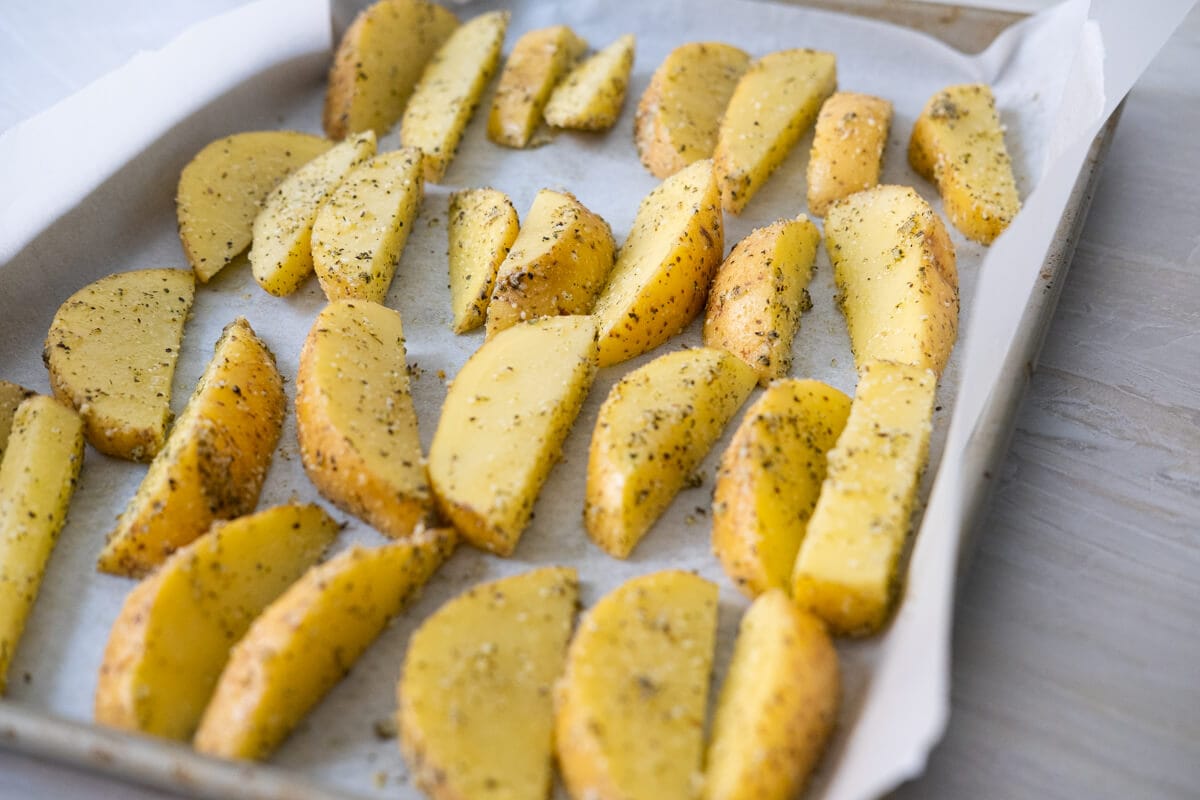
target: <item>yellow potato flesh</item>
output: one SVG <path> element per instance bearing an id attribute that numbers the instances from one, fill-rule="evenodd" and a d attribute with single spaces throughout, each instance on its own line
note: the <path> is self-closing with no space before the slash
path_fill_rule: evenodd
<path id="1" fill-rule="evenodd" d="M 823 105 L 817 118 L 807 174 L 809 212 L 818 216 L 824 216 L 832 202 L 878 184 L 892 116 L 892 104 L 886 100 L 868 95 L 840 92 L 829 97 Z"/>
<path id="2" fill-rule="evenodd" d="M 483 324 L 498 269 L 508 254 L 519 233 L 518 216 L 507 195 L 495 189 L 474 189 L 455 192 L 450 199 L 448 231 L 449 243 L 449 271 L 454 333 L 465 333 Z"/>
<path id="3" fill-rule="evenodd" d="M 553 89 L 575 62 L 587 49 L 587 43 L 566 26 L 558 25 L 525 33 L 515 44 L 499 80 L 488 120 L 488 136 L 494 143 L 522 149 L 528 145 L 542 117 L 543 111 Z"/>
<path id="4" fill-rule="evenodd" d="M 464 798 L 523 799 L 549 797 L 552 775 L 553 709 L 551 691 L 562 671 L 577 600 L 577 577 L 574 569 L 552 566 L 474 587 L 441 607 L 412 636 L 398 687 L 400 744 L 417 785 L 436 800 Z"/>
<path id="5" fill-rule="evenodd" d="M 545 108 L 544 119 L 554 127 L 594 131 L 606 130 L 615 124 L 623 104 L 634 59 L 635 37 L 626 34 L 579 65 L 555 88 Z"/>

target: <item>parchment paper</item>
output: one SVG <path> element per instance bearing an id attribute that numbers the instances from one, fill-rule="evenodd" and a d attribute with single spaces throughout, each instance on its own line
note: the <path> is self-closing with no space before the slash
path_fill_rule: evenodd
<path id="1" fill-rule="evenodd" d="M 403 314 L 422 440 L 429 446 L 448 379 L 482 342 L 482 332 L 456 337 L 449 330 L 445 224 L 448 193 L 458 187 L 491 185 L 509 192 L 523 217 L 539 188 L 565 188 L 608 221 L 622 241 L 642 197 L 658 183 L 639 163 L 632 141 L 633 107 L 658 63 L 676 45 L 705 38 L 731 42 L 757 55 L 785 47 L 812 47 L 837 53 L 840 88 L 877 94 L 896 104 L 883 180 L 912 185 L 941 212 L 936 190 L 909 170 L 904 153 L 912 122 L 931 94 L 948 84 L 982 80 L 994 85 L 1026 209 L 989 252 L 953 231 L 961 282 L 963 335 L 941 382 L 924 510 L 904 601 L 892 627 L 875 641 L 840 644 L 845 696 L 837 735 L 810 795 L 825 798 L 869 798 L 918 773 L 946 723 L 950 622 L 966 485 L 961 456 L 990 394 L 1091 137 L 1192 3 L 1176 2 L 1150 21 L 1106 3 L 1091 11 L 1085 0 L 1066 3 L 1012 28 L 978 58 L 966 57 L 921 34 L 861 19 L 767 3 L 707 0 L 628 4 L 588 0 L 562 5 L 531 0 L 515 4 L 508 44 L 527 29 L 566 22 L 598 49 L 627 31 L 638 35 L 637 59 L 626 107 L 616 128 L 604 135 L 560 133 L 538 150 L 510 151 L 487 142 L 482 112 L 473 121 L 442 186 L 431 186 L 387 300 Z M 175 231 L 173 195 L 180 168 L 209 140 L 243 129 L 292 128 L 318 132 L 329 43 L 329 10 L 318 0 L 263 0 L 198 26 L 158 53 L 146 54 L 96 85 L 0 137 L 0 179 L 11 188 L 0 211 L 0 346 L 0 376 L 47 392 L 40 345 L 55 309 L 72 291 L 111 271 L 186 264 Z M 722 586 L 715 698 L 745 603 L 709 553 L 710 498 L 716 465 L 738 419 L 702 465 L 703 486 L 684 491 L 627 562 L 611 560 L 589 542 L 580 524 L 586 452 L 599 405 L 620 376 L 668 349 L 699 344 L 698 324 L 684 335 L 633 362 L 602 370 L 514 557 L 505 561 L 464 547 L 282 748 L 274 763 L 366 796 L 416 797 L 394 743 L 375 730 L 395 710 L 394 689 L 408 635 L 439 604 L 476 582 L 554 562 L 580 568 L 585 606 L 629 577 L 668 567 L 693 569 Z M 90 721 L 96 673 L 110 626 L 133 583 L 93 571 L 105 535 L 145 470 L 89 451 L 79 489 L 10 676 L 10 701 Z M 244 314 L 275 352 L 291 393 L 301 342 L 325 299 L 313 279 L 287 300 L 269 297 L 256 286 L 243 256 L 198 293 L 175 381 L 173 408 L 181 410 L 224 323 Z M 854 368 L 827 257 L 822 250 L 795 348 L 794 376 L 818 378 L 853 393 Z M 809 135 L 740 217 L 726 217 L 726 249 L 755 227 L 803 212 Z M 260 505 L 318 497 L 299 464 L 293 418 L 289 418 Z M 336 547 L 384 540 L 363 524 L 335 511 L 351 523 Z M 478 3 L 455 9 L 465 18 L 495 5 Z M 381 140 L 381 150 L 398 145 L 395 133 Z"/>

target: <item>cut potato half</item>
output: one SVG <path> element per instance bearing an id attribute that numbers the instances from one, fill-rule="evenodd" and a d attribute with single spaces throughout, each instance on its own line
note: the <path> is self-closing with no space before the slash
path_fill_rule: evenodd
<path id="1" fill-rule="evenodd" d="M 634 35 L 625 35 L 574 68 L 552 93 L 544 111 L 544 118 L 552 126 L 577 130 L 600 131 L 610 129 L 620 115 L 634 61 L 635 39 Z"/>
<path id="2" fill-rule="evenodd" d="M 231 135 L 210 143 L 197 154 L 181 173 L 176 196 L 177 220 L 182 247 L 198 280 L 205 284 L 251 244 L 254 221 L 268 196 L 288 174 L 329 149 L 334 143 L 315 135 L 292 131 L 253 131 Z"/>
<path id="3" fill-rule="evenodd" d="M 452 317 L 454 333 L 465 333 L 483 324 L 498 270 L 518 236 L 519 224 L 517 213 L 508 196 L 499 190 L 486 188 L 457 191 L 450 196 L 448 231 L 449 241 L 449 269 Z"/>
<path id="4" fill-rule="evenodd" d="M 297 380 L 297 429 L 304 469 L 321 494 L 340 508 L 359 517 L 389 537 L 406 537 L 431 509 L 432 503 L 407 371 L 402 323 L 398 312 L 368 301 L 338 301 L 327 306 L 317 317 L 303 346 Z"/>
<path id="5" fill-rule="evenodd" d="M 57 310 L 46 339 L 43 354 L 56 398 L 78 410 L 84 421 L 86 438 L 99 451 L 112 456 L 149 462 L 162 448 L 171 417 L 170 404 L 172 384 L 186 322 L 194 299 L 194 277 L 190 270 L 156 269 L 118 273 L 101 279 L 76 292 Z"/>
<path id="6" fill-rule="evenodd" d="M 317 560 L 340 528 L 319 506 L 294 504 L 276 507 L 226 523 L 217 523 L 210 532 L 175 554 L 157 571 L 131 591 L 112 627 L 100 670 L 95 699 L 95 720 L 102 725 L 186 741 L 194 733 L 232 648 L 254 619 Z"/>
<path id="7" fill-rule="evenodd" d="M 452 528 L 426 531 L 410 540 L 374 548 L 356 546 L 309 570 L 258 617 L 232 651 L 194 737 L 197 751 L 227 758 L 266 759 L 304 717 L 349 671 L 393 616 L 401 612 L 453 550 L 456 536 Z"/>
<path id="8" fill-rule="evenodd" d="M 514 148 L 528 147 L 542 118 L 544 109 L 554 88 L 587 48 L 588 44 L 565 25 L 557 25 L 527 32 L 516 42 L 501 75 L 488 119 L 488 136 L 495 143 Z"/>
<path id="9" fill-rule="evenodd" d="M 436 800 L 471 800 L 477 798 L 549 798 L 552 780 L 553 686 L 562 672 L 577 601 L 577 577 L 574 569 L 550 566 L 477 586 L 442 606 L 412 635 L 398 688 L 400 745 L 417 786 Z"/>
<path id="10" fill-rule="evenodd" d="M 566 788 L 575 800 L 656 800 L 695 797 L 701 780 L 703 735 L 717 621 L 718 586 L 688 572 L 665 571 L 631 579 L 601 599 L 583 618 L 568 650 L 567 668 L 555 691 L 555 746 Z"/>
<path id="11" fill-rule="evenodd" d="M 582 406 L 596 373 L 596 326 L 591 316 L 546 317 L 509 328 L 481 346 L 455 377 L 449 389 L 429 453 L 429 476 L 439 509 L 471 544 L 501 555 L 511 555 L 532 514 L 537 495 L 561 453 L 562 444 Z"/>

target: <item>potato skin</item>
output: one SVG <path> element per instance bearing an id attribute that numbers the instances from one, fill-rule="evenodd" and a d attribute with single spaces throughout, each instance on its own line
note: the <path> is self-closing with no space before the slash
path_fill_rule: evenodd
<path id="1" fill-rule="evenodd" d="M 2 460 L 7 444 L 16 412 L 22 402 L 35 393 L 15 383 L 0 380 L 0 460 Z"/>
<path id="2" fill-rule="evenodd" d="M 832 202 L 878 184 L 892 116 L 892 105 L 889 101 L 869 95 L 839 91 L 825 101 L 817 118 L 807 172 L 809 212 L 822 218 Z"/>

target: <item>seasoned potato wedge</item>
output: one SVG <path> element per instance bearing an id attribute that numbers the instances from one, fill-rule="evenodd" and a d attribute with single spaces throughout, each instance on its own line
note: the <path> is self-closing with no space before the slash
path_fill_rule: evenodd
<path id="1" fill-rule="evenodd" d="M 728 350 L 756 370 L 760 385 L 766 386 L 772 379 L 785 376 L 791 368 L 793 339 L 799 328 L 801 315 L 810 304 L 806 287 L 811 279 L 820 235 L 815 225 L 802 215 L 795 220 L 782 220 L 764 228 L 757 229 L 736 245 L 717 271 L 709 293 L 703 335 L 704 345 Z"/>
<path id="2" fill-rule="evenodd" d="M 183 740 L 192 737 L 232 648 L 254 619 L 319 557 L 338 532 L 338 526 L 318 505 L 281 505 L 225 523 L 218 523 L 206 534 L 172 556 L 157 572 L 137 585 L 129 595 L 113 625 L 100 670 L 95 699 L 95 720 L 102 725 Z"/>
<path id="3" fill-rule="evenodd" d="M 623 36 L 574 68 L 552 93 L 544 111 L 545 121 L 554 127 L 592 131 L 608 130 L 615 123 L 621 111 L 634 61 L 635 38 L 632 34 Z"/>
<path id="4" fill-rule="evenodd" d="M 457 148 L 469 119 L 475 110 L 485 87 L 497 70 L 505 35 L 511 14 L 507 11 L 496 11 L 479 15 L 454 31 L 426 67 L 404 112 L 401 124 L 401 139 L 405 145 L 420 149 L 424 155 L 425 177 L 432 182 L 440 182 Z"/>
<path id="5" fill-rule="evenodd" d="M 84 421 L 86 438 L 101 452 L 122 458 L 149 462 L 162 448 L 171 416 L 170 401 L 173 377 L 188 316 L 194 299 L 194 278 L 191 270 L 153 269 L 116 273 L 89 284 L 70 297 L 56 312 L 45 342 L 43 357 L 56 398 L 78 410 Z"/>
<path id="6" fill-rule="evenodd" d="M 828 457 L 828 471 L 793 568 L 792 589 L 795 602 L 822 617 L 836 635 L 866 636 L 880 630 L 890 615 L 900 585 L 899 559 L 908 537 L 920 476 L 926 464 L 937 378 L 932 371 L 917 366 L 879 361 L 864 363 L 845 429 Z"/>
<path id="7" fill-rule="evenodd" d="M 176 196 L 177 220 L 182 247 L 199 282 L 206 283 L 251 244 L 254 221 L 269 194 L 288 174 L 329 149 L 333 143 L 318 136 L 294 131 L 251 131 L 232 135 L 210 143 L 197 154 L 181 173 Z"/>
<path id="8" fill-rule="evenodd" d="M 196 732 L 193 744 L 198 751 L 227 758 L 266 759 L 308 712 L 341 680 L 394 616 L 418 593 L 432 574 L 453 551 L 456 535 L 452 529 L 435 529 L 409 540 L 375 548 L 354 546 L 325 563 L 312 567 L 257 618 L 232 651 Z"/>
<path id="9" fill-rule="evenodd" d="M 599 412 L 589 452 L 584 519 L 589 536 L 610 555 L 625 559 L 671 502 L 755 387 L 756 375 L 749 366 L 723 350 L 698 348 L 665 354 L 629 374 L 613 387 Z"/>
<path id="10" fill-rule="evenodd" d="M 359 299 L 383 303 L 423 198 L 424 188 L 421 152 L 412 148 L 403 148 L 375 156 L 348 174 L 319 209 L 312 228 L 311 248 L 314 270 L 328 300 Z"/>
<path id="11" fill-rule="evenodd" d="M 687 572 L 671 570 L 634 578 L 602 598 L 583 618 L 569 648 L 566 671 L 555 690 L 555 746 L 566 788 L 575 800 L 655 800 L 694 797 L 700 778 L 703 732 L 716 629 L 718 591 L 716 585 Z"/>
<path id="12" fill-rule="evenodd" d="M 837 654 L 821 620 L 793 606 L 784 590 L 774 588 L 757 599 L 742 618 L 731 664 L 719 697 L 710 743 L 707 752 L 703 800 L 786 800 L 797 797 L 820 758 L 835 725 L 840 696 L 840 683 Z"/>
<path id="13" fill-rule="evenodd" d="M 1010 158 L 1004 142 L 1004 130 L 997 113 L 991 89 L 985 84 L 968 84 L 949 87 L 933 96 L 914 124 L 908 151 L 910 163 L 918 173 L 937 184 L 948 216 L 952 223 L 970 239 L 989 245 L 1005 229 L 1021 207 Z"/>
<path id="14" fill-rule="evenodd" d="M 661 179 L 667 178 L 695 161 L 711 158 L 715 149 L 722 116 L 738 82 L 750 63 L 750 56 L 739 48 L 718 42 L 686 43 L 672 51 L 656 70 L 639 102 L 635 122 L 635 142 L 642 162 L 652 174 Z"/>
<path id="15" fill-rule="evenodd" d="M 817 118 L 807 172 L 807 199 L 810 213 L 824 217 L 830 203 L 878 184 L 892 116 L 892 104 L 886 100 L 866 94 L 839 92 L 828 98 L 823 105 Z"/>
<path id="16" fill-rule="evenodd" d="M 30 390 L 26 389 L 17 384 L 6 381 L 0 380 L 0 461 L 3 458 L 17 409 L 25 399 L 34 393 Z"/>
<path id="17" fill-rule="evenodd" d="M 239 318 L 225 328 L 208 366 L 159 454 L 155 457 L 138 490 L 121 515 L 98 560 L 99 571 L 139 577 L 163 562 L 170 553 L 207 531 L 214 520 L 231 518 L 253 511 L 281 431 L 285 407 L 284 386 L 273 356 L 244 319 Z"/>
<path id="18" fill-rule="evenodd" d="M 4 694 L 8 667 L 24 629 L 26 619 L 38 593 L 45 566 L 63 525 L 84 457 L 83 422 L 75 412 L 48 397 L 32 395 L 20 403 L 14 416 L 7 448 L 0 463 L 0 697 Z"/>
<path id="19" fill-rule="evenodd" d="M 857 365 L 878 359 L 921 365 L 941 374 L 957 336 L 959 301 L 955 250 L 940 218 L 924 200 L 908 186 L 878 186 L 837 202 L 829 209 L 825 224 L 826 246 L 832 261 L 841 306 L 848 328 Z"/>
<path id="20" fill-rule="evenodd" d="M 835 444 L 844 427 L 851 405 L 850 397 L 820 381 L 791 379 L 774 382 L 747 411 L 723 457 L 714 488 L 712 548 L 734 585 L 751 598 L 773 587 L 788 588 L 795 558 L 826 474 L 826 454 Z"/>
<path id="21" fill-rule="evenodd" d="M 547 317 L 511 327 L 484 344 L 465 364 L 449 388 L 429 454 L 429 475 L 438 507 L 470 543 L 501 555 L 511 554 L 529 520 L 538 494 L 561 450 L 562 443 L 579 412 L 593 380 L 597 366 L 595 322 L 588 316 Z"/>
<path id="22" fill-rule="evenodd" d="M 304 469 L 321 494 L 340 508 L 359 517 L 383 533 L 394 538 L 408 535 L 431 509 L 432 504 L 406 365 L 403 331 L 400 313 L 369 301 L 338 301 L 327 306 L 317 317 L 303 346 L 298 373 L 296 407 L 298 437 Z"/>
<path id="23" fill-rule="evenodd" d="M 568 567 L 547 567 L 474 587 L 438 609 L 411 638 L 398 688 L 400 745 L 416 784 L 435 800 L 473 800 L 477 798 L 549 798 L 552 778 L 553 686 L 563 669 L 577 601 L 577 574 Z"/>
<path id="24" fill-rule="evenodd" d="M 599 325 L 601 367 L 613 365 L 651 350 L 684 329 L 704 308 L 711 279 L 724 253 L 724 230 L 718 190 L 711 161 L 696 162 L 670 177 L 643 199 L 628 237 L 620 249 L 609 280 L 593 308 Z"/>
<path id="25" fill-rule="evenodd" d="M 312 232 L 320 208 L 349 173 L 375 154 L 375 134 L 369 131 L 354 136 L 340 143 L 289 175 L 268 197 L 253 224 L 253 241 L 249 255 L 253 275 L 260 286 L 273 295 L 284 296 L 293 293 L 313 271 Z"/>
<path id="26" fill-rule="evenodd" d="M 450 198 L 448 230 L 450 290 L 454 333 L 465 333 L 483 324 L 498 270 L 518 236 L 519 224 L 517 213 L 508 196 L 499 190 L 487 188 L 465 190 L 453 193 Z"/>
<path id="27" fill-rule="evenodd" d="M 455 15 L 438 4 L 424 0 L 380 0 L 361 12 L 345 32 L 334 57 L 329 76 L 323 115 L 325 133 L 333 139 L 341 139 L 350 134 L 371 130 L 382 137 L 400 117 L 428 61 L 459 24 Z"/>
<path id="28" fill-rule="evenodd" d="M 613 266 L 616 247 L 609 225 L 600 217 L 583 206 L 572 194 L 543 189 L 538 193 L 512 246 L 499 268 L 487 312 L 487 334 L 489 338 L 521 321 L 547 316 L 589 313 Z"/>
<path id="29" fill-rule="evenodd" d="M 488 135 L 493 142 L 510 147 L 523 148 L 528 146 L 539 123 L 551 92 L 576 61 L 587 50 L 588 44 L 564 24 L 524 33 L 515 44 L 501 75 L 489 116 Z"/>
<path id="30" fill-rule="evenodd" d="M 836 62 L 834 54 L 804 49 L 795 49 L 771 53 L 754 62 L 742 76 L 725 110 L 713 156 L 724 209 L 732 214 L 740 213 L 751 198 L 763 185 L 813 123 L 822 104 L 836 89 Z"/>

